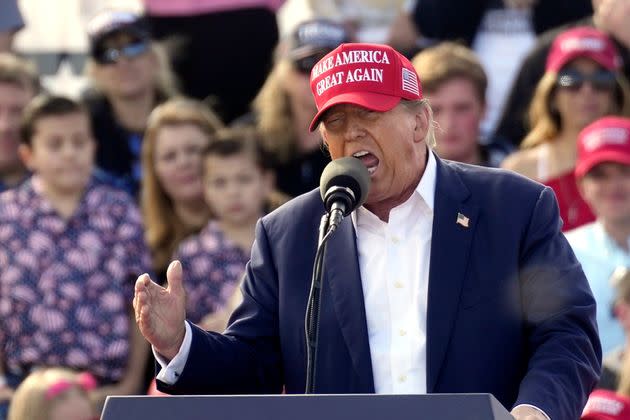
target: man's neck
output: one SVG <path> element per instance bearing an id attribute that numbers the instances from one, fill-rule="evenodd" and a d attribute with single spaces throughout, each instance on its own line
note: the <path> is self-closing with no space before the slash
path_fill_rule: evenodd
<path id="1" fill-rule="evenodd" d="M 413 182 L 409 184 L 403 192 L 394 197 L 390 197 L 378 202 L 371 203 L 367 203 L 363 206 L 379 218 L 383 222 L 388 223 L 391 210 L 407 201 L 412 195 L 416 189 L 425 173 L 429 163 L 429 153 L 433 153 L 432 150 L 427 147 L 424 154 L 423 161 L 424 161 L 419 172 L 419 173 Z"/>
<path id="2" fill-rule="evenodd" d="M 116 120 L 126 129 L 133 132 L 140 132 L 144 131 L 148 118 L 155 105 L 156 99 L 156 94 L 152 89 L 132 97 L 109 98 Z"/>
<path id="3" fill-rule="evenodd" d="M 627 253 L 630 253 L 630 247 L 629 243 L 630 235 L 630 220 L 626 220 L 619 222 L 613 222 L 601 220 L 602 225 L 606 234 L 612 238 L 615 243 Z"/>

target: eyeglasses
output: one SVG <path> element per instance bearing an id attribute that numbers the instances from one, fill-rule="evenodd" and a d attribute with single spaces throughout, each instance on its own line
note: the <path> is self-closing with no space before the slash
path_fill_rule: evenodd
<path id="1" fill-rule="evenodd" d="M 560 87 L 575 91 L 579 91 L 585 82 L 589 82 L 594 89 L 600 91 L 611 91 L 616 85 L 616 76 L 613 72 L 605 70 L 600 70 L 591 74 L 585 74 L 573 69 L 567 69 L 562 71 L 558 74 L 557 85 Z"/>
<path id="2" fill-rule="evenodd" d="M 292 60 L 296 70 L 304 74 L 310 75 L 311 71 L 315 64 L 328 54 L 329 51 L 322 51 L 303 57 Z"/>
<path id="3" fill-rule="evenodd" d="M 118 62 L 123 57 L 130 58 L 134 58 L 146 53 L 149 49 L 149 42 L 140 41 L 140 42 L 129 43 L 121 47 L 115 48 L 114 47 L 105 49 L 96 58 L 97 61 L 102 64 L 112 64 Z"/>

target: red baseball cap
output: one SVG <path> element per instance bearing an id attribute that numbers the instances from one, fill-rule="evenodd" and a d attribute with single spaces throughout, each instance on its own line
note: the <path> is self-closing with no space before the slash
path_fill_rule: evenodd
<path id="1" fill-rule="evenodd" d="M 322 58 L 311 70 L 311 88 L 318 111 L 310 125 L 310 132 L 316 128 L 323 113 L 334 105 L 341 104 L 354 104 L 374 111 L 385 112 L 391 110 L 403 99 L 415 100 L 422 99 L 422 92 L 419 77 L 409 60 L 390 46 L 378 44 L 354 43 L 344 43 Z"/>
<path id="2" fill-rule="evenodd" d="M 623 164 L 630 165 L 630 119 L 619 117 L 604 117 L 594 122 L 583 129 L 578 136 L 578 150 L 575 174 L 577 178 L 581 178 L 595 166 L 600 163 L 605 162 L 615 162 Z"/>
<path id="3" fill-rule="evenodd" d="M 624 396 L 618 394 L 613 391 L 601 389 L 593 391 L 590 395 L 582 416 L 580 420 L 630 420 L 630 399 Z"/>
<path id="4" fill-rule="evenodd" d="M 555 38 L 553 42 L 547 58 L 546 67 L 546 71 L 558 72 L 570 61 L 579 57 L 584 57 L 592 59 L 607 70 L 616 70 L 620 68 L 622 64 L 622 60 L 614 44 L 608 36 L 603 32 L 592 27 L 578 27 L 561 33 Z"/>

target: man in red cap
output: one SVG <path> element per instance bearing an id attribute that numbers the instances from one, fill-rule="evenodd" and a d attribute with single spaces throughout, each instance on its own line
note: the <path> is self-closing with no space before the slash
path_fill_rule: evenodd
<path id="1" fill-rule="evenodd" d="M 409 61 L 389 46 L 369 44 L 342 44 L 319 61 L 311 72 L 311 87 L 318 111 L 309 128 L 319 129 L 333 159 L 352 156 L 364 162 L 372 180 L 366 203 L 342 221 L 327 246 L 323 289 L 315 393 L 491 393 L 519 419 L 577 419 L 600 372 L 601 351 L 594 318 L 595 304 L 584 275 L 563 235 L 553 191 L 509 172 L 443 161 L 433 153 L 433 123 L 430 106 L 422 97 L 420 79 Z M 137 280 L 134 303 L 138 325 L 157 355 L 161 369 L 157 377 L 160 390 L 174 393 L 301 393 L 305 390 L 304 320 L 320 219 L 325 210 L 317 189 L 295 199 L 260 221 L 242 289 L 244 298 L 225 334 L 208 333 L 185 321 L 181 263 L 173 262 L 168 271 L 168 289 L 161 288 L 145 274 Z"/>
<path id="2" fill-rule="evenodd" d="M 619 363 L 620 350 L 624 348 L 627 340 L 623 326 L 611 311 L 615 298 L 614 288 L 610 280 L 617 267 L 630 267 L 630 119 L 619 117 L 604 117 L 585 127 L 579 135 L 575 173 L 581 195 L 591 208 L 598 219 L 567 233 L 567 238 L 583 268 L 597 303 L 597 320 L 600 338 L 605 355 L 604 362 L 607 371 L 614 371 Z"/>

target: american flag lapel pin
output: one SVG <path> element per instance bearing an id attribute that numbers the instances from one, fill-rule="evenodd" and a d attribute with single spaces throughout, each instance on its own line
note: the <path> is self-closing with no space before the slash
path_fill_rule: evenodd
<path id="1" fill-rule="evenodd" d="M 457 216 L 456 223 L 466 228 L 469 228 L 469 224 L 470 220 L 468 217 L 463 214 L 458 212 Z"/>

